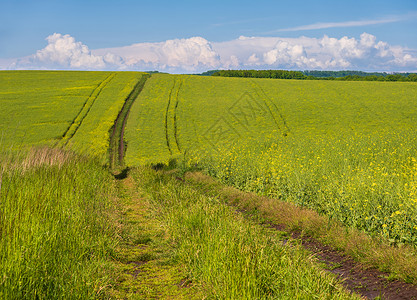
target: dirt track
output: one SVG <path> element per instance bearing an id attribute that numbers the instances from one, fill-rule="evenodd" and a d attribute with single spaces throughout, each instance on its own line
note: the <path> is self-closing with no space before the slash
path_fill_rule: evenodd
<path id="1" fill-rule="evenodd" d="M 124 104 L 116 119 L 114 124 L 111 130 L 109 145 L 109 158 L 110 168 L 113 169 L 123 165 L 123 160 L 126 146 L 124 139 L 124 133 L 125 127 L 129 114 L 131 108 L 134 102 L 139 95 L 143 88 L 147 80 L 151 76 L 148 74 L 144 74 L 140 80 L 139 80 L 126 99 Z"/>
<path id="2" fill-rule="evenodd" d="M 351 258 L 336 251 L 330 247 L 323 244 L 309 237 L 301 236 L 299 232 L 291 232 L 291 237 L 295 239 L 301 240 L 303 246 L 310 251 L 322 262 L 327 266 L 326 270 L 338 276 L 342 281 L 344 286 L 348 289 L 358 294 L 370 299 L 374 299 L 378 297 L 382 299 L 417 299 L 417 286 L 396 280 L 390 280 L 387 274 L 372 268 L 366 268 Z M 267 225 L 278 230 L 283 231 L 287 230 L 285 225 L 281 224 L 279 225 L 270 223 Z"/>

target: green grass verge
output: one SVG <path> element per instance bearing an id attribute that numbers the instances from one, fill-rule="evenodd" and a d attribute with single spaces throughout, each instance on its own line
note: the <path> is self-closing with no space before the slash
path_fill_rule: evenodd
<path id="1" fill-rule="evenodd" d="M 174 259 L 176 249 L 173 245 L 166 230 L 155 215 L 155 211 L 147 193 L 134 182 L 132 178 L 128 178 L 118 182 L 119 213 L 119 243 L 113 263 L 115 271 L 115 283 L 108 292 L 108 296 L 120 299 L 204 299 L 204 294 L 199 286 L 192 283 L 187 279 L 187 270 L 184 264 Z"/>
<path id="2" fill-rule="evenodd" d="M 116 243 L 115 235 L 117 231 L 114 225 L 114 204 L 112 200 L 115 191 L 113 179 L 106 170 L 97 162 L 66 151 L 46 148 L 34 148 L 27 154 L 1 154 L 0 167 L 0 299 L 91 299 L 103 296 L 106 286 L 111 282 L 109 257 L 114 254 Z"/>

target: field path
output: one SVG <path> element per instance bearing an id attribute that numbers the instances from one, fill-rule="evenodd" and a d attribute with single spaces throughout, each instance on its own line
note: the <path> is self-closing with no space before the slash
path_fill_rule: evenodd
<path id="1" fill-rule="evenodd" d="M 144 74 L 141 79 L 140 79 L 126 99 L 124 104 L 116 119 L 111 133 L 109 145 L 109 160 L 111 169 L 123 166 L 123 161 L 126 145 L 124 139 L 124 132 L 126 124 L 129 114 L 131 108 L 134 102 L 139 95 L 143 88 L 147 80 L 151 76 L 148 74 Z"/>
<path id="2" fill-rule="evenodd" d="M 120 240 L 114 262 L 116 273 L 112 275 L 117 278 L 117 284 L 111 287 L 110 294 L 117 299 L 204 299 L 203 295 L 198 286 L 194 286 L 187 278 L 184 266 L 172 263 L 172 246 L 166 242 L 166 233 L 154 214 L 154 210 L 148 199 L 149 195 L 141 189 L 139 183 L 129 174 L 126 178 L 118 180 L 117 184 L 121 201 Z"/>
<path id="3" fill-rule="evenodd" d="M 178 136 L 177 119 L 177 111 L 179 103 L 179 93 L 181 88 L 183 84 L 183 78 L 176 79 L 176 77 L 173 81 L 173 85 L 169 93 L 167 104 L 165 112 L 165 125 L 164 123 L 165 128 L 166 144 L 169 151 L 171 155 L 178 153 L 181 153 L 181 148 L 179 142 Z"/>
<path id="4" fill-rule="evenodd" d="M 166 141 L 167 147 L 171 155 L 172 155 L 172 152 L 169 140 L 169 135 L 168 124 L 169 114 L 171 102 L 173 92 L 175 88 L 176 82 L 175 78 L 171 89 L 170 90 L 168 98 L 167 105 L 165 113 L 165 129 Z"/>
<path id="5" fill-rule="evenodd" d="M 417 286 L 396 280 L 390 280 L 389 275 L 376 269 L 364 267 L 352 258 L 337 251 L 328 246 L 321 243 L 314 239 L 307 236 L 303 236 L 298 232 L 290 232 L 291 238 L 301 240 L 303 247 L 312 252 L 320 262 L 324 263 L 326 270 L 334 274 L 342 280 L 343 284 L 347 289 L 365 297 L 369 299 L 390 299 L 417 299 Z M 268 224 L 272 227 L 281 231 L 288 231 L 288 228 L 283 224 Z"/>

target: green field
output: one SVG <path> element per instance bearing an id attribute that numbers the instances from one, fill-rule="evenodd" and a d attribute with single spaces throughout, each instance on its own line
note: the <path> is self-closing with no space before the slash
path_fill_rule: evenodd
<path id="1" fill-rule="evenodd" d="M 91 154 L 104 158 L 108 150 L 109 132 L 127 97 L 141 77 L 143 73 L 133 72 L 90 72 L 48 71 L 5 71 L 0 73 L 0 132 L 0 144 L 3 149 L 18 149 L 36 145 L 67 146 L 82 153 Z"/>
<path id="2" fill-rule="evenodd" d="M 416 284 L 417 206 L 417 82 L 314 81 L 209 77 L 125 72 L 1 71 L 0 79 L 0 298 L 67 298 L 68 294 L 80 298 L 189 298 L 237 299 L 312 298 L 340 299 L 355 298 L 341 286 L 337 278 L 324 272 L 316 257 L 302 247 L 300 241 L 289 238 L 292 231 L 307 235 L 353 258 L 366 267 L 374 267 L 389 273 L 388 280 L 399 279 Z M 265 228 L 265 224 L 286 225 L 273 222 L 284 222 L 288 227 L 285 232 Z"/>
<path id="3" fill-rule="evenodd" d="M 354 227 L 386 236 L 394 242 L 417 242 L 416 158 L 417 154 L 416 132 L 417 118 L 417 83 L 345 82 L 327 82 L 259 79 L 244 79 L 162 75 L 154 75 L 132 108 L 132 113 L 128 123 L 126 136 L 128 143 L 126 162 L 131 166 L 147 163 L 167 163 L 174 158 L 184 158 L 190 166 L 197 164 L 208 173 L 243 190 L 256 192 L 312 208 Z"/>

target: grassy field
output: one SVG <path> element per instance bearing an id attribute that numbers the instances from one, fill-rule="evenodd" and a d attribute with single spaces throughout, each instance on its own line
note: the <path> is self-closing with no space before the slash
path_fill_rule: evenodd
<path id="1" fill-rule="evenodd" d="M 416 157 L 417 151 L 415 132 L 417 121 L 417 83 L 344 82 L 328 82 L 252 79 L 214 78 L 189 76 L 155 75 L 132 108 L 132 115 L 127 126 L 127 139 L 129 144 L 125 161 L 132 166 L 147 163 L 167 163 L 174 158 L 186 159 L 188 165 L 197 165 L 210 174 L 246 191 L 253 191 L 315 209 L 345 223 L 373 234 L 382 234 L 395 243 L 417 243 Z"/>
<path id="2" fill-rule="evenodd" d="M 144 167 L 133 169 L 129 178 L 123 183 L 116 181 L 98 161 L 56 148 L 34 148 L 27 153 L 1 155 L 0 192 L 1 207 L 0 222 L 0 298 L 9 299 L 35 298 L 42 299 L 56 298 L 97 299 L 148 299 L 152 298 L 173 299 L 291 299 L 295 298 L 358 299 L 343 287 L 335 276 L 323 272 L 320 263 L 296 241 L 290 241 L 284 232 L 266 229 L 253 220 L 248 220 L 218 199 L 204 195 L 199 190 L 178 181 L 174 175 Z"/>
<path id="3" fill-rule="evenodd" d="M 0 282 L 0 299 L 47 299 L 70 298 L 89 299 L 103 297 L 108 287 L 115 279 L 111 274 L 113 269 L 110 262 L 118 244 L 117 211 L 114 178 L 103 165 L 107 163 L 107 158 L 111 129 L 126 99 L 141 78 L 143 73 L 131 72 L 1 71 L 0 76 L 0 262 L 1 267 Z"/>
<path id="4" fill-rule="evenodd" d="M 35 144 L 47 144 L 52 145 L 60 140 L 79 112 L 89 97 L 94 91 L 110 74 L 105 72 L 62 72 L 24 71 L 20 72 L 12 71 L 1 71 L 0 76 L 0 102 L 2 108 L 0 112 L 0 134 L 2 138 L 1 144 L 3 149 L 10 147 L 17 148 Z"/>
<path id="5" fill-rule="evenodd" d="M 0 144 L 3 149 L 19 149 L 34 145 L 51 145 L 68 146 L 72 149 L 87 154 L 92 154 L 105 160 L 108 149 L 109 137 L 109 132 L 128 95 L 141 77 L 143 73 L 133 72 L 93 72 L 37 71 L 1 71 L 0 76 L 0 104 L 2 108 L 0 112 Z"/>
<path id="6" fill-rule="evenodd" d="M 323 271 L 323 265 L 295 239 L 289 238 L 293 231 L 304 234 L 353 258 L 363 266 L 377 268 L 387 272 L 387 278 L 416 283 L 415 252 L 417 240 L 417 146 L 415 134 L 417 119 L 417 83 L 303 81 L 206 77 L 128 72 L 0 71 L 0 273 L 0 298 L 70 298 L 91 299 L 95 298 L 242 299 L 345 299 L 357 297 L 345 290 L 337 278 Z M 286 225 L 286 232 L 268 228 L 265 224 Z M 219 183 L 201 173 L 185 173 L 196 169 L 217 178 Z"/>

